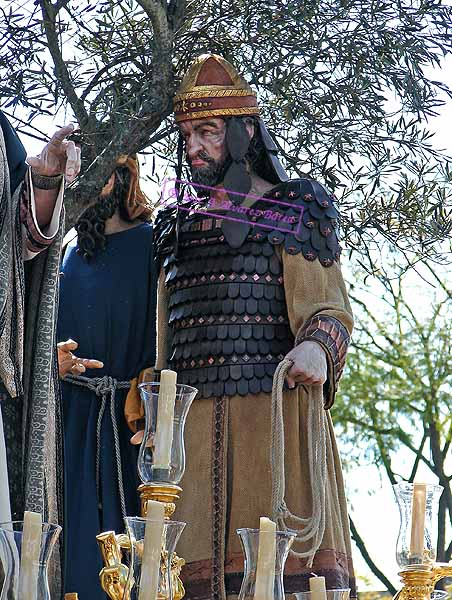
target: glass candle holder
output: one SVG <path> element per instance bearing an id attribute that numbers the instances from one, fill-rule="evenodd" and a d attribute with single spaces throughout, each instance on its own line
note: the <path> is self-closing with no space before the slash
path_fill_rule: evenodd
<path id="1" fill-rule="evenodd" d="M 160 383 L 147 382 L 138 385 L 145 412 L 145 428 L 143 440 L 140 447 L 138 461 L 138 471 L 143 484 L 158 483 L 177 485 L 183 476 L 185 469 L 184 428 L 188 411 L 196 395 L 198 390 L 192 387 L 180 384 L 176 384 L 176 393 L 169 465 L 155 465 L 155 443 L 158 417 L 158 402 Z"/>
<path id="2" fill-rule="evenodd" d="M 259 529 L 250 529 L 244 528 L 237 530 L 241 543 L 244 554 L 244 576 L 238 599 L 239 600 L 255 600 L 256 575 L 259 543 Z M 272 600 L 285 600 L 283 577 L 285 563 L 291 546 L 296 536 L 296 532 L 284 532 L 276 531 L 276 540 L 275 564 Z"/>
<path id="3" fill-rule="evenodd" d="M 24 521 L 14 521 L 0 524 L 0 554 L 4 571 L 4 580 L 0 600 L 23 600 L 24 593 L 21 589 L 21 559 Z M 39 558 L 36 563 L 32 564 L 30 569 L 31 577 L 37 583 L 28 589 L 34 600 L 51 600 L 48 581 L 48 564 L 56 542 L 61 531 L 61 527 L 55 524 L 43 523 L 41 527 L 41 532 Z"/>
<path id="4" fill-rule="evenodd" d="M 412 565 L 432 565 L 436 559 L 436 540 L 434 522 L 438 513 L 439 499 L 443 490 L 442 486 L 431 484 L 417 484 L 401 482 L 393 486 L 400 514 L 400 526 L 396 550 L 396 557 L 398 565 L 403 568 Z"/>
<path id="5" fill-rule="evenodd" d="M 330 589 L 326 591 L 327 600 L 349 600 L 350 594 L 350 587 L 345 589 Z M 312 595 L 312 591 L 307 591 L 303 592 L 294 593 L 288 597 L 292 600 L 311 600 Z"/>
<path id="6" fill-rule="evenodd" d="M 158 591 L 156 597 L 148 600 L 172 600 L 176 596 L 180 595 L 177 586 L 181 585 L 176 575 L 180 570 L 175 563 L 176 558 L 174 552 L 180 536 L 185 526 L 184 522 L 164 521 L 163 528 L 159 572 Z M 129 562 L 129 578 L 124 595 L 124 600 L 136 600 L 149 597 L 140 589 L 145 575 L 142 564 L 146 524 L 154 522 L 150 519 L 138 517 L 125 517 L 127 535 L 130 541 Z"/>

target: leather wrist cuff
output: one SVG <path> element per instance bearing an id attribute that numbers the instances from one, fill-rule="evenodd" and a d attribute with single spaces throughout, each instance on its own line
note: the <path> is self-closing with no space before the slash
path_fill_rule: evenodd
<path id="1" fill-rule="evenodd" d="M 327 390 L 325 408 L 330 408 L 333 403 L 338 382 L 342 374 L 345 364 L 346 353 L 350 342 L 350 336 L 344 325 L 336 318 L 326 315 L 319 314 L 313 317 L 304 324 L 300 329 L 295 340 L 295 346 L 306 340 L 311 340 L 320 344 L 324 349 L 327 354 L 329 370 L 330 371 L 328 379 L 329 389 Z"/>
<path id="2" fill-rule="evenodd" d="M 48 176 L 36 174 L 32 169 L 31 174 L 32 182 L 34 187 L 43 190 L 50 190 L 59 188 L 63 179 L 63 175 L 62 174 L 54 176 Z"/>

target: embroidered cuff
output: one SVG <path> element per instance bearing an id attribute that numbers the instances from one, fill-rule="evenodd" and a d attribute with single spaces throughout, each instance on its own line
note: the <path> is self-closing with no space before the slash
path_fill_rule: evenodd
<path id="1" fill-rule="evenodd" d="M 45 228 L 41 229 L 37 223 L 34 191 L 32 183 L 31 170 L 29 170 L 22 186 L 20 205 L 23 239 L 24 260 L 30 260 L 40 252 L 46 249 L 54 240 L 59 229 L 62 209 L 64 186 L 64 180 L 61 180 L 60 187 L 52 217 L 50 223 Z"/>
<path id="2" fill-rule="evenodd" d="M 333 405 L 338 383 L 344 369 L 347 350 L 350 342 L 350 336 L 344 325 L 336 318 L 326 315 L 315 315 L 304 324 L 300 329 L 295 340 L 295 345 L 299 345 L 302 342 L 308 340 L 314 341 L 320 344 L 326 352 L 328 364 L 328 378 L 324 387 L 325 405 L 325 409 L 329 409 Z"/>

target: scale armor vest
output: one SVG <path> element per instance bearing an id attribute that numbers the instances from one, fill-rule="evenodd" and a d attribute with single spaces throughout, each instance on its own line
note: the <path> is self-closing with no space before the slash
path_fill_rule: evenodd
<path id="1" fill-rule="evenodd" d="M 307 260 L 319 258 L 324 266 L 329 266 L 340 256 L 335 229 L 336 212 L 331 198 L 317 182 L 305 179 L 282 183 L 266 194 L 281 204 L 273 205 L 270 219 L 268 201 L 260 200 L 253 206 L 254 210 L 249 219 L 249 230 L 241 247 L 235 248 L 228 245 L 222 230 L 224 219 L 201 213 L 190 214 L 185 210 L 179 212 L 179 224 L 176 241 L 176 211 L 173 206 L 161 210 L 157 218 L 155 243 L 160 264 L 164 269 L 169 301 L 170 354 L 167 365 L 178 373 L 178 382 L 194 386 L 199 390 L 199 398 L 266 393 L 271 393 L 273 375 L 278 364 L 294 346 L 294 337 L 289 326 L 284 289 L 282 263 L 276 250 L 281 244 L 290 254 L 302 253 Z M 293 224 L 279 222 L 275 227 L 275 205 L 281 216 L 292 217 Z M 315 193 L 314 184 L 324 193 Z"/>

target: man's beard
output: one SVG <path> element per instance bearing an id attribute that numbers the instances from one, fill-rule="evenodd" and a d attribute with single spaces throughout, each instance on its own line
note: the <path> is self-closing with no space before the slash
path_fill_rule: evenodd
<path id="1" fill-rule="evenodd" d="M 225 162 L 225 158 L 220 159 L 218 161 L 212 158 L 205 152 L 201 151 L 196 158 L 204 161 L 208 164 L 203 167 L 192 167 L 190 161 L 189 161 L 191 173 L 191 180 L 194 185 L 213 187 L 220 183 L 223 173 Z M 198 188 L 197 191 L 199 195 L 205 195 L 209 194 L 209 190 L 205 190 L 202 188 Z"/>

